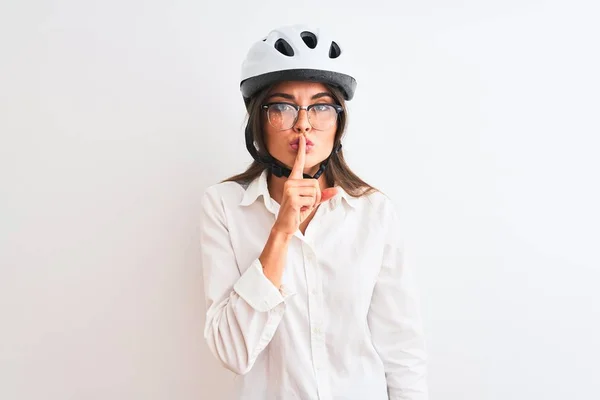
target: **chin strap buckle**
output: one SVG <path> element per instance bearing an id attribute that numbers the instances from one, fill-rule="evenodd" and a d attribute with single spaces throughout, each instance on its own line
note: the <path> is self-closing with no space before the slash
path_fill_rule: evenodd
<path id="1" fill-rule="evenodd" d="M 291 171 L 286 174 L 286 168 L 274 162 L 271 162 L 270 165 L 271 172 L 276 176 L 279 177 L 288 176 Z"/>

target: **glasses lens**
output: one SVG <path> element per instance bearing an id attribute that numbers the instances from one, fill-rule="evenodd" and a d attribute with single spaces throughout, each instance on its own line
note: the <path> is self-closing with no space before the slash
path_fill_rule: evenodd
<path id="1" fill-rule="evenodd" d="M 275 128 L 281 130 L 286 130 L 292 128 L 296 119 L 297 112 L 296 109 L 288 104 L 280 103 L 271 104 L 268 109 L 268 119 L 270 124 Z"/>
<path id="2" fill-rule="evenodd" d="M 337 111 L 333 106 L 324 104 L 316 104 L 311 108 L 308 116 L 310 124 L 314 129 L 321 130 L 327 129 L 333 126 L 336 121 L 337 117 Z"/>

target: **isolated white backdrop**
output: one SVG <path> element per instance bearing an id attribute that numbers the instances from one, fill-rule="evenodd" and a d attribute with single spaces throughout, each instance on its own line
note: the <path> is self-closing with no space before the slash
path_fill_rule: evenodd
<path id="1" fill-rule="evenodd" d="M 207 186 L 243 169 L 249 162 L 242 136 L 244 110 L 238 86 L 239 66 L 249 46 L 276 26 L 301 22 L 324 24 L 334 29 L 357 56 L 359 87 L 350 107 L 350 124 L 345 149 L 351 165 L 361 176 L 390 195 L 400 208 L 407 238 L 407 258 L 418 270 L 430 358 L 431 399 L 458 400 L 600 399 L 600 296 L 595 288 L 600 280 L 599 95 L 598 8 L 582 2 L 506 1 L 357 2 L 341 1 L 302 2 L 265 0 L 260 2 L 148 1 L 47 1 L 2 1 L 0 15 L 0 398 L 5 400 L 126 399 L 225 399 L 232 376 L 211 357 L 202 338 L 204 308 L 197 232 L 200 197 Z"/>

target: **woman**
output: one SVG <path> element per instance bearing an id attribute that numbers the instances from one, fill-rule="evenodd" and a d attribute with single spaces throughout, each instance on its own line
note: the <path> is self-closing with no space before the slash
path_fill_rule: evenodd
<path id="1" fill-rule="evenodd" d="M 252 47 L 243 65 L 241 89 L 249 115 L 245 141 L 254 161 L 247 171 L 207 189 L 202 202 L 201 249 L 207 307 L 205 337 L 212 352 L 226 367 L 240 376 L 236 380 L 236 399 L 340 399 L 373 400 L 386 399 L 427 400 L 425 352 L 416 288 L 409 267 L 403 263 L 402 243 L 396 213 L 390 200 L 356 176 L 345 163 L 341 146 L 346 120 L 345 101 L 353 97 L 357 81 L 347 72 L 346 56 L 341 46 L 324 31 L 298 26 L 276 29 Z"/>

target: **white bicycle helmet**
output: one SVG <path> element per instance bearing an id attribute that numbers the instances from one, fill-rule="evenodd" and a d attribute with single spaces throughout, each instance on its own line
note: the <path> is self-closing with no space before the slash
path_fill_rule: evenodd
<path id="1" fill-rule="evenodd" d="M 273 83 L 286 80 L 302 80 L 315 81 L 330 84 L 341 89 L 346 100 L 351 100 L 354 95 L 357 83 L 351 72 L 351 65 L 342 47 L 331 34 L 324 30 L 303 25 L 292 25 L 273 30 L 263 39 L 254 44 L 250 49 L 242 65 L 240 89 L 246 104 L 253 95 L 261 89 Z"/>

